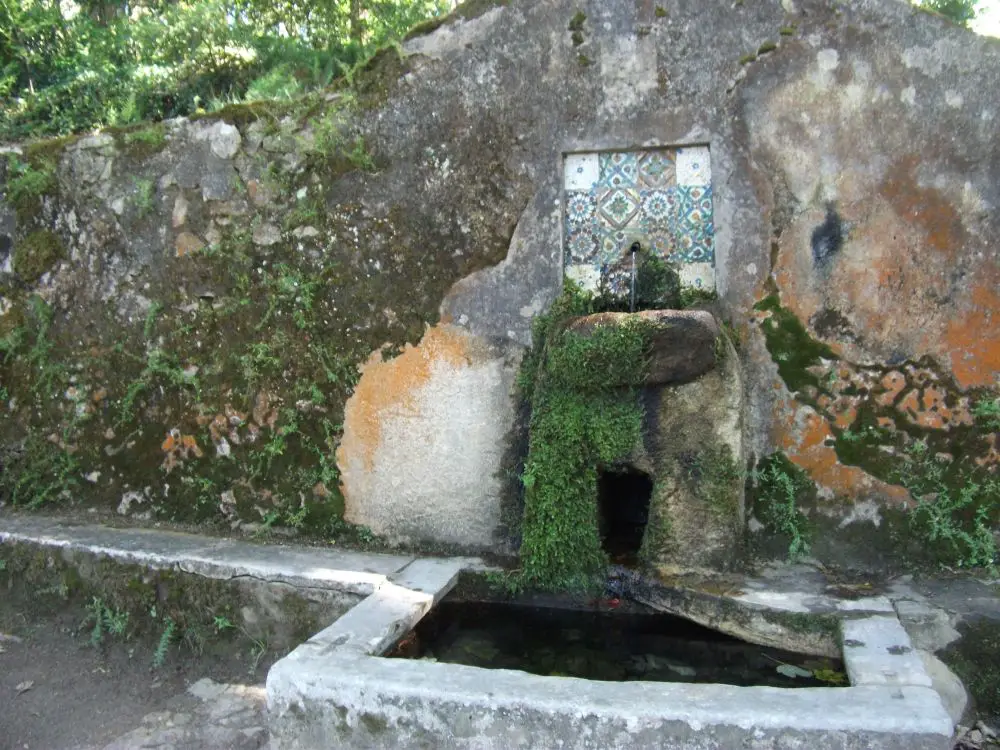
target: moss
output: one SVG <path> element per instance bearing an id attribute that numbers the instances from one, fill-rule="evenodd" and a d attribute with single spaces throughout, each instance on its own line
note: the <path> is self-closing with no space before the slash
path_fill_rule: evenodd
<path id="1" fill-rule="evenodd" d="M 659 19 L 665 18 L 668 16 L 668 12 L 664 7 L 657 5 L 654 12 L 655 17 Z"/>
<path id="2" fill-rule="evenodd" d="M 568 25 L 568 30 L 572 32 L 582 32 L 587 18 L 586 14 L 578 10 L 571 19 Z"/>
<path id="3" fill-rule="evenodd" d="M 777 43 L 769 39 L 760 45 L 757 51 L 758 56 L 766 54 L 772 52 L 777 49 L 778 46 Z"/>
<path id="4" fill-rule="evenodd" d="M 131 157 L 138 159 L 145 159 L 162 151 L 167 144 L 166 127 L 161 123 L 155 123 L 137 126 L 114 133 L 124 152 Z"/>
<path id="5" fill-rule="evenodd" d="M 25 282 L 31 284 L 35 282 L 43 275 L 54 267 L 58 261 L 64 257 L 65 252 L 61 239 L 54 232 L 43 230 L 38 230 L 27 235 L 23 240 L 16 242 L 12 262 L 14 272 Z"/>
<path id="6" fill-rule="evenodd" d="M 566 329 L 564 322 L 571 314 L 590 311 L 593 301 L 570 282 L 551 314 L 544 316 L 535 330 L 537 351 L 526 358 L 520 379 L 532 396 L 528 454 L 522 478 L 525 489 L 525 507 L 522 525 L 521 570 L 512 580 L 513 587 L 529 586 L 549 590 L 585 590 L 595 585 L 607 563 L 597 528 L 597 467 L 610 465 L 624 458 L 639 443 L 643 414 L 635 390 L 645 377 L 652 324 L 638 318 L 622 325 L 598 327 L 587 336 Z"/>
<path id="7" fill-rule="evenodd" d="M 297 112 L 303 101 L 312 101 L 308 96 L 301 101 L 260 101 L 228 104 L 212 112 L 196 112 L 189 115 L 189 119 L 196 121 L 200 120 L 223 121 L 233 124 L 242 130 L 254 122 L 261 120 L 276 122 L 283 117 Z"/>
<path id="8" fill-rule="evenodd" d="M 726 443 L 713 446 L 707 446 L 699 453 L 693 457 L 686 468 L 687 480 L 692 483 L 696 495 L 721 517 L 737 520 L 739 515 L 740 487 L 744 479 L 742 471 L 733 458 L 731 449 Z"/>
<path id="9" fill-rule="evenodd" d="M 794 392 L 810 386 L 819 387 L 819 377 L 807 370 L 811 367 L 820 364 L 822 359 L 837 360 L 836 355 L 830 347 L 813 339 L 799 319 L 791 312 L 781 306 L 779 296 L 774 294 L 757 303 L 753 309 L 772 313 L 761 324 L 768 350 L 778 367 L 779 373 L 789 390 Z"/>
<path id="10" fill-rule="evenodd" d="M 793 24 L 788 26 L 784 26 L 780 28 L 779 33 L 782 36 L 792 36 L 796 33 L 797 29 Z"/>
<path id="11" fill-rule="evenodd" d="M 349 77 L 351 88 L 357 99 L 357 105 L 364 110 L 376 109 L 384 105 L 389 99 L 399 79 L 410 72 L 410 66 L 397 45 L 390 45 L 379 50 L 370 58 L 353 70 Z"/>
<path id="12" fill-rule="evenodd" d="M 587 67 L 592 66 L 593 62 L 590 57 L 582 53 L 580 53 L 577 58 L 578 65 L 581 67 Z"/>
<path id="13" fill-rule="evenodd" d="M 749 53 L 742 56 L 739 60 L 739 65 L 746 65 L 753 62 L 757 59 L 757 53 Z"/>

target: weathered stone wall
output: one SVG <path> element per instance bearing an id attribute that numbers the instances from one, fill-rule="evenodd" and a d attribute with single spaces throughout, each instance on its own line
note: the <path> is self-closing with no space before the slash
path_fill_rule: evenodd
<path id="1" fill-rule="evenodd" d="M 486 543 L 497 534 L 507 461 L 493 438 L 515 439 L 515 404 L 509 389 L 534 316 L 547 307 L 560 289 L 563 154 L 707 145 L 711 148 L 717 306 L 737 332 L 746 393 L 745 444 L 752 460 L 781 449 L 817 483 L 814 552 L 828 559 L 876 564 L 888 538 L 885 521 L 909 503 L 884 457 L 925 436 L 937 452 L 995 461 L 998 448 L 969 414 L 998 369 L 1000 157 L 996 133 L 1000 46 L 894 0 L 705 3 L 688 0 L 622 2 L 515 1 L 450 21 L 379 57 L 337 96 L 287 114 L 254 106 L 201 121 L 167 123 L 164 143 L 124 132 L 51 147 L 58 178 L 39 201 L 12 195 L 9 166 L 0 211 L 0 261 L 4 270 L 2 335 L 28 325 L 16 359 L 2 365 L 8 405 L 5 466 L 38 452 L 77 479 L 71 494 L 116 507 L 127 494 L 167 516 L 256 521 L 317 523 L 340 514 L 339 481 L 348 515 L 396 538 Z M 34 291 L 56 313 L 39 349 Z M 49 339 L 65 367 L 54 374 L 43 367 Z M 42 166 L 49 153 L 24 154 Z M 367 363 L 356 389 L 356 365 Z"/>

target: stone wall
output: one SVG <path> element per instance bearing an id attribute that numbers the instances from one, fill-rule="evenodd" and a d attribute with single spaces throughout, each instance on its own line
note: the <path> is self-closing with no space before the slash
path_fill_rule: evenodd
<path id="1" fill-rule="evenodd" d="M 513 379 L 535 315 L 545 310 L 560 289 L 565 154 L 710 147 L 717 310 L 736 332 L 745 393 L 744 444 L 751 462 L 780 449 L 816 483 L 815 502 L 804 509 L 817 529 L 812 549 L 824 559 L 867 566 L 886 562 L 889 522 L 913 504 L 889 460 L 915 438 L 926 437 L 937 451 L 992 465 L 1000 448 L 971 414 L 1000 370 L 998 224 L 1000 146 L 996 139 L 1000 46 L 894 0 L 790 0 L 729 4 L 674 0 L 623 3 L 514 0 L 465 12 L 390 49 L 325 98 L 296 106 L 256 105 L 128 133 L 114 133 L 21 149 L 32 170 L 7 165 L 0 213 L 1 335 L 18 334 L 18 357 L 3 364 L 5 467 L 37 464 L 72 483 L 51 490 L 97 505 L 169 518 L 326 527 L 345 515 L 395 539 L 503 545 L 502 516 L 517 435 Z"/>

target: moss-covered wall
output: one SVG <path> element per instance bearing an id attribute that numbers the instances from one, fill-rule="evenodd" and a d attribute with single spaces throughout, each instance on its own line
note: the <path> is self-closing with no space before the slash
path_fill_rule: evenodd
<path id="1" fill-rule="evenodd" d="M 732 327 L 745 389 L 744 443 L 753 462 L 780 451 L 816 485 L 805 512 L 818 530 L 810 550 L 826 561 L 866 565 L 901 559 L 891 540 L 912 527 L 948 532 L 966 562 L 983 559 L 983 541 L 997 519 L 988 500 L 999 450 L 991 420 L 998 368 L 1000 194 L 993 91 L 1000 76 L 1000 46 L 891 0 L 746 3 L 625 3 L 514 0 L 474 3 L 435 29 L 425 27 L 313 100 L 235 106 L 211 116 L 20 147 L 0 160 L 0 377 L 3 498 L 18 505 L 74 503 L 129 515 L 221 525 L 288 525 L 328 532 L 342 529 L 341 510 L 395 539 L 454 539 L 475 516 L 477 545 L 513 543 L 518 534 L 499 529 L 500 495 L 517 484 L 506 448 L 517 444 L 512 382 L 535 316 L 547 309 L 561 287 L 563 154 L 708 145 L 712 155 L 712 211 L 719 313 Z M 390 400 L 372 396 L 395 372 L 407 384 Z M 942 497 L 939 483 L 950 501 L 913 513 L 917 497 Z M 379 367 L 409 345 L 414 353 L 397 367 Z"/>

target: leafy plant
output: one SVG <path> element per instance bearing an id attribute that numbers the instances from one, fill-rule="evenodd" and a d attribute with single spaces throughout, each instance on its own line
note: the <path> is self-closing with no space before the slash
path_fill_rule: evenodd
<path id="1" fill-rule="evenodd" d="M 100 598 L 94 596 L 87 606 L 88 616 L 83 625 L 93 621 L 90 639 L 91 646 L 98 646 L 106 635 L 122 638 L 126 637 L 129 618 L 128 612 L 112 609 Z"/>
<path id="2" fill-rule="evenodd" d="M 907 450 L 904 463 L 898 473 L 899 482 L 917 499 L 917 506 L 910 514 L 910 528 L 923 543 L 923 548 L 942 566 L 963 568 L 996 566 L 998 551 L 993 531 L 1000 509 L 1000 479 L 964 473 L 949 473 L 946 463 L 931 454 L 926 441 L 915 441 Z"/>
<path id="3" fill-rule="evenodd" d="M 791 560 L 810 552 L 806 519 L 799 506 L 800 499 L 812 488 L 812 483 L 801 469 L 794 466 L 782 453 L 776 453 L 764 458 L 750 474 L 756 490 L 755 513 L 768 532 L 785 535 L 789 540 L 788 555 Z"/>
<path id="4" fill-rule="evenodd" d="M 972 409 L 972 413 L 978 424 L 986 430 L 995 431 L 1000 431 L 1000 397 L 993 398 L 982 398 L 977 401 Z"/>
<path id="5" fill-rule="evenodd" d="M 175 621 L 171 617 L 166 617 L 164 621 L 164 627 L 159 638 L 153 655 L 152 664 L 154 668 L 159 669 L 164 665 L 170 645 L 175 636 L 177 628 Z"/>

